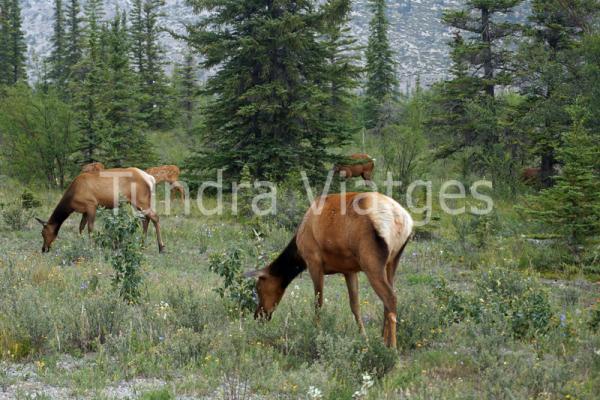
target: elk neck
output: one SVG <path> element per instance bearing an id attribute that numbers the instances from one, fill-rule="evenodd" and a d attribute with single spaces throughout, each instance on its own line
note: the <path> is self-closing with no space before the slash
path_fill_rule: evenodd
<path id="1" fill-rule="evenodd" d="M 70 204 L 69 192 L 67 192 L 62 198 L 54 210 L 49 219 L 47 223 L 49 225 L 54 226 L 55 233 L 57 233 L 64 222 L 70 215 L 74 211 Z"/>
<path id="2" fill-rule="evenodd" d="M 286 248 L 268 267 L 268 274 L 282 279 L 282 286 L 284 289 L 302 272 L 307 268 L 306 263 L 299 253 L 296 242 L 296 236 L 294 236 Z"/>

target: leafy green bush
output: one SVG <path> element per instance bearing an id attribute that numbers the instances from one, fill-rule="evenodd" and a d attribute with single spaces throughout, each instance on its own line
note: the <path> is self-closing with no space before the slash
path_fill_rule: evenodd
<path id="1" fill-rule="evenodd" d="M 24 229 L 29 221 L 33 215 L 31 210 L 23 208 L 18 204 L 11 204 L 1 210 L 2 218 L 7 227 L 11 230 L 15 231 L 19 231 Z"/>
<path id="2" fill-rule="evenodd" d="M 232 302 L 239 313 L 251 311 L 255 308 L 254 292 L 255 284 L 254 280 L 244 277 L 241 259 L 241 252 L 237 249 L 232 249 L 222 253 L 215 253 L 210 255 L 209 260 L 209 270 L 221 276 L 224 280 L 222 286 L 215 289 L 221 298 L 227 298 Z"/>
<path id="3" fill-rule="evenodd" d="M 119 293 L 124 300 L 130 303 L 136 303 L 140 295 L 141 274 L 140 270 L 143 259 L 141 229 L 139 220 L 134 214 L 131 208 L 125 202 L 121 201 L 117 213 L 110 210 L 99 210 L 98 215 L 102 224 L 102 230 L 97 236 L 97 241 L 106 251 L 106 256 L 109 260 L 114 271 L 113 282 L 114 286 L 119 289 Z"/>
<path id="4" fill-rule="evenodd" d="M 21 204 L 22 208 L 27 210 L 40 207 L 41 203 L 30 191 L 26 189 L 21 195 Z"/>
<path id="5" fill-rule="evenodd" d="M 550 327 L 553 314 L 547 291 L 536 281 L 530 277 L 524 278 L 521 274 L 511 271 L 500 269 L 492 269 L 482 273 L 475 282 L 476 286 L 474 293 L 462 295 L 458 294 L 451 290 L 443 280 L 437 282 L 434 286 L 434 294 L 438 300 L 440 308 L 444 310 L 446 322 L 457 322 L 470 317 L 481 324 L 502 320 L 508 323 L 512 335 L 518 338 L 535 337 L 546 332 Z"/>

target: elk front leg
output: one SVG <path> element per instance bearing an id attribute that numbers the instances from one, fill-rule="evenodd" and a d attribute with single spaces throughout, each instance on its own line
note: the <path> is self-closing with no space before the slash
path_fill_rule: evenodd
<path id="1" fill-rule="evenodd" d="M 87 223 L 87 214 L 85 213 L 83 213 L 82 216 L 79 226 L 79 234 L 81 235 Z"/>

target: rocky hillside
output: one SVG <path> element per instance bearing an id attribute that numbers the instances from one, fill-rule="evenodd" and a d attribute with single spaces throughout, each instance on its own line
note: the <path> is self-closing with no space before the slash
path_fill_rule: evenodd
<path id="1" fill-rule="evenodd" d="M 460 7 L 464 0 L 388 0 L 390 22 L 392 27 L 391 39 L 398 63 L 398 72 L 402 90 L 408 90 L 420 75 L 422 84 L 429 84 L 444 77 L 447 73 L 448 63 L 447 43 L 451 36 L 451 31 L 439 21 L 444 9 Z M 36 69 L 40 58 L 48 54 L 50 49 L 49 41 L 52 31 L 53 0 L 23 0 L 24 26 L 29 47 L 32 75 L 36 75 Z M 185 4 L 185 0 L 166 0 L 165 13 L 162 23 L 172 29 L 183 29 L 183 24 L 190 22 L 197 18 Z M 353 5 L 352 20 L 352 28 L 360 42 L 366 44 L 368 33 L 368 27 L 371 16 L 367 0 L 356 0 Z M 165 35 L 162 40 L 166 51 L 167 61 L 171 63 L 179 61 L 185 45 Z M 105 0 L 107 16 L 113 15 L 116 6 L 125 11 L 130 9 L 130 0 Z"/>

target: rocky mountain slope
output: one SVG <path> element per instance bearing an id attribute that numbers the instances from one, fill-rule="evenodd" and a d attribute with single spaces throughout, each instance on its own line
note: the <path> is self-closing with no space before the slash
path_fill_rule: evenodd
<path id="1" fill-rule="evenodd" d="M 391 27 L 390 39 L 398 61 L 398 72 L 402 91 L 410 90 L 418 76 L 425 85 L 446 77 L 449 63 L 447 44 L 452 35 L 451 30 L 444 26 L 440 21 L 443 10 L 460 7 L 466 0 L 388 0 L 388 8 Z M 32 74 L 34 77 L 39 69 L 39 60 L 49 54 L 50 48 L 49 40 L 52 33 L 53 0 L 23 0 L 24 27 L 29 48 Z M 185 4 L 185 0 L 166 0 L 162 24 L 176 30 L 183 30 L 183 26 L 197 18 Z M 366 44 L 371 13 L 368 6 L 368 0 L 354 0 L 352 15 L 352 28 L 356 36 L 362 44 Z M 162 39 L 166 52 L 167 62 L 171 64 L 180 60 L 185 48 L 184 44 L 164 35 Z M 105 0 L 107 17 L 112 15 L 117 7 L 122 10 L 130 10 L 131 0 Z M 521 17 L 522 11 L 515 17 Z"/>

